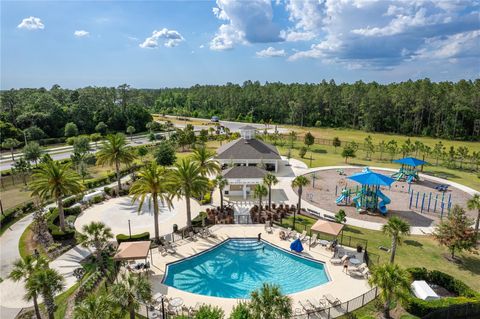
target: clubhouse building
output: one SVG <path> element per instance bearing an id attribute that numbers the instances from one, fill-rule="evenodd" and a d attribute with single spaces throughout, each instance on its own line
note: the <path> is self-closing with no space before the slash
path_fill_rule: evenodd
<path id="1" fill-rule="evenodd" d="M 240 128 L 241 137 L 220 147 L 217 151 L 215 158 L 220 164 L 223 170 L 223 175 L 228 181 L 228 185 L 224 191 L 225 195 L 230 196 L 240 196 L 246 199 L 249 194 L 253 193 L 253 189 L 256 184 L 262 183 L 263 178 L 268 171 L 277 172 L 282 161 L 281 157 L 276 147 L 255 138 L 256 128 L 248 125 Z"/>

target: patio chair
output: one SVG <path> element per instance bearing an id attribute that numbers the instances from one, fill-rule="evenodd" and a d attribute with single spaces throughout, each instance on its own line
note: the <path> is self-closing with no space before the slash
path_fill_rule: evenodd
<path id="1" fill-rule="evenodd" d="M 351 276 L 364 278 L 368 278 L 369 270 L 368 268 L 364 268 L 364 269 L 360 271 L 361 270 L 356 269 L 348 270 L 348 274 Z"/>
<path id="2" fill-rule="evenodd" d="M 337 299 L 339 298 L 334 297 L 330 294 L 325 294 L 323 297 L 333 306 L 337 306 L 341 304 L 341 300 Z"/>
<path id="3" fill-rule="evenodd" d="M 168 253 L 165 247 L 160 245 L 159 247 L 158 245 L 158 251 L 162 254 L 160 255 L 164 256 L 168 255 Z"/>
<path id="4" fill-rule="evenodd" d="M 313 300 L 309 300 L 310 304 L 318 311 L 318 310 L 322 310 L 326 308 L 327 306 L 327 301 L 324 299 L 317 299 L 319 300 L 311 299 Z"/>
<path id="5" fill-rule="evenodd" d="M 316 309 L 314 308 L 308 300 L 300 300 L 298 303 L 304 310 L 307 314 L 313 312 L 315 312 Z"/>
<path id="6" fill-rule="evenodd" d="M 270 233 L 274 233 L 273 232 L 272 226 L 270 221 L 268 221 L 265 223 L 265 227 L 264 227 L 266 232 L 272 234 Z"/>
<path id="7" fill-rule="evenodd" d="M 166 251 L 167 251 L 167 253 L 175 254 L 176 252 L 176 250 L 171 243 L 167 241 L 164 246 Z"/>
<path id="8" fill-rule="evenodd" d="M 333 264 L 343 264 L 343 262 L 349 257 L 346 255 L 342 256 L 344 257 L 338 258 L 334 258 L 330 259 L 330 262 Z"/>
<path id="9" fill-rule="evenodd" d="M 311 236 L 310 241 L 310 246 L 312 247 L 316 245 L 317 245 L 317 233 L 315 233 Z"/>
<path id="10" fill-rule="evenodd" d="M 304 241 L 304 240 L 307 235 L 307 231 L 305 229 L 299 237 L 300 240 L 303 241 Z"/>
<path id="11" fill-rule="evenodd" d="M 197 238 L 196 234 L 192 231 L 190 231 L 188 237 L 190 240 L 195 241 L 197 240 Z"/>

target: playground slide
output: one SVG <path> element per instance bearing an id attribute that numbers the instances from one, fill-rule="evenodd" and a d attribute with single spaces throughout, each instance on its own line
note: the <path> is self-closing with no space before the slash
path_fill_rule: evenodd
<path id="1" fill-rule="evenodd" d="M 360 194 L 352 198 L 353 203 L 354 203 L 357 209 L 360 209 L 361 207 L 361 202 L 359 200 L 361 196 Z"/>
<path id="2" fill-rule="evenodd" d="M 379 190 L 377 190 L 376 194 L 381 200 L 378 206 L 378 208 L 383 215 L 385 215 L 387 212 L 388 211 L 386 205 L 390 204 L 391 202 L 390 198 L 388 197 Z"/>
<path id="3" fill-rule="evenodd" d="M 336 203 L 337 205 L 339 204 L 346 199 L 346 196 L 343 194 L 341 195 L 336 199 Z"/>
<path id="4" fill-rule="evenodd" d="M 409 175 L 407 179 L 407 183 L 409 183 L 409 184 L 413 182 L 415 177 L 413 175 Z"/>

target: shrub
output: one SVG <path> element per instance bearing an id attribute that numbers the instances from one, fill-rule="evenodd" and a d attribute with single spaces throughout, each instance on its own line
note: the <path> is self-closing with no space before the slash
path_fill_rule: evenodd
<path id="1" fill-rule="evenodd" d="M 54 208 L 51 212 L 48 213 L 47 222 L 48 227 L 49 231 L 54 239 L 55 240 L 62 240 L 73 239 L 75 236 L 75 230 L 67 228 L 64 233 L 59 226 L 59 219 L 58 208 Z M 65 208 L 64 211 L 65 216 L 72 216 L 74 217 L 81 213 L 81 207 L 75 207 L 73 208 Z M 73 222 L 76 219 L 68 219 Z"/>
<path id="2" fill-rule="evenodd" d="M 118 243 L 119 244 L 123 242 L 145 241 L 151 240 L 150 239 L 150 234 L 149 232 L 145 232 L 143 233 L 131 235 L 131 239 L 129 235 L 122 234 L 118 234 L 116 237 L 116 239 Z"/>
<path id="3" fill-rule="evenodd" d="M 233 308 L 231 313 L 229 319 L 248 319 L 253 318 L 253 317 L 250 311 L 248 303 L 242 302 L 241 302 L 238 304 Z"/>
<path id="4" fill-rule="evenodd" d="M 29 201 L 27 202 L 26 202 L 11 208 L 4 211 L 4 212 L 5 213 L 0 215 L 0 229 L 3 231 L 4 228 L 9 226 L 9 224 L 13 221 L 14 221 L 17 216 L 22 216 L 29 213 L 33 212 L 35 210 L 35 206 L 33 201 Z"/>
<path id="5" fill-rule="evenodd" d="M 449 291 L 458 295 L 458 297 L 449 297 L 436 300 L 427 301 L 419 299 L 412 295 L 408 297 L 403 306 L 410 313 L 417 316 L 422 317 L 434 311 L 454 305 L 458 305 L 468 303 L 480 303 L 480 295 L 473 290 L 464 283 L 445 273 L 436 270 L 430 271 L 424 268 L 409 268 L 408 270 L 414 280 L 423 280 L 443 287 Z"/>
<path id="6" fill-rule="evenodd" d="M 299 151 L 299 154 L 300 158 L 304 158 L 307 152 L 307 148 L 304 146 L 302 146 Z"/>
<path id="7" fill-rule="evenodd" d="M 202 305 L 199 309 L 195 316 L 195 319 L 223 319 L 224 317 L 224 311 L 220 308 L 216 306 L 206 305 Z"/>
<path id="8" fill-rule="evenodd" d="M 199 213 L 199 215 L 192 219 L 192 226 L 195 227 L 201 227 L 202 225 L 202 220 L 205 219 L 206 224 L 207 222 L 207 213 L 203 211 Z"/>
<path id="9" fill-rule="evenodd" d="M 210 204 L 212 200 L 211 197 L 212 194 L 210 193 L 206 193 L 203 198 L 203 199 L 200 200 L 200 204 L 203 205 Z"/>
<path id="10" fill-rule="evenodd" d="M 96 195 L 98 196 L 94 196 L 91 200 L 91 203 L 96 204 L 100 203 L 104 201 L 104 196 L 100 195 Z"/>

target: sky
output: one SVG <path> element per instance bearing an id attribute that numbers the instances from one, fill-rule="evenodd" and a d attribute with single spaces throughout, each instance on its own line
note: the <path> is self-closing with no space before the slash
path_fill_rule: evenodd
<path id="1" fill-rule="evenodd" d="M 388 83 L 419 79 L 427 77 L 434 81 L 454 81 L 480 78 L 480 1 L 437 0 L 433 1 L 406 0 L 402 1 L 320 0 L 237 0 L 191 1 L 1 1 L 1 70 L 0 89 L 31 87 L 51 87 L 54 83 L 67 88 L 90 86 L 115 86 L 125 83 L 137 88 L 185 87 L 197 84 L 210 84 L 241 83 L 247 80 L 265 82 L 312 83 L 333 79 L 338 83 L 358 81 Z"/>

